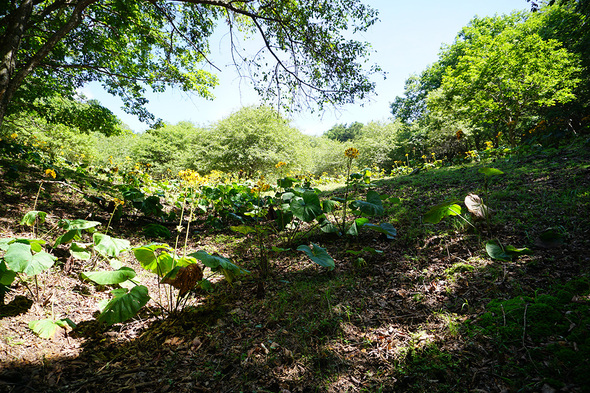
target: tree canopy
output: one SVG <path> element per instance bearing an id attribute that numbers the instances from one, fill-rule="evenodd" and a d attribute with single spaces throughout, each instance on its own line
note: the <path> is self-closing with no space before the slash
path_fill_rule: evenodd
<path id="1" fill-rule="evenodd" d="M 515 145 L 517 141 L 516 131 L 527 116 L 535 115 L 538 108 L 547 107 L 573 100 L 575 96 L 573 92 L 579 82 L 578 74 L 581 70 L 576 57 L 555 40 L 544 40 L 536 32 L 538 19 L 530 19 L 526 22 L 514 27 L 507 28 L 496 36 L 483 35 L 473 40 L 453 68 L 449 68 L 444 75 L 441 86 L 442 95 L 432 95 L 429 104 L 436 108 L 453 112 L 456 118 L 464 118 L 475 126 L 488 123 L 499 123 L 503 125 L 511 145 Z"/>
<path id="2" fill-rule="evenodd" d="M 491 17 L 475 18 L 459 32 L 454 42 L 442 48 L 437 61 L 422 72 L 407 78 L 404 95 L 395 98 L 391 105 L 391 111 L 395 119 L 401 120 L 408 130 L 413 128 L 444 144 L 453 139 L 458 131 L 472 139 L 476 148 L 481 148 L 486 140 L 499 144 L 498 133 L 506 137 L 505 142 L 515 145 L 523 134 L 543 121 L 547 143 L 559 134 L 576 132 L 582 129 L 590 100 L 587 21 L 589 14 L 584 2 L 557 0 L 554 4 L 535 7 L 533 12 L 519 12 Z"/>
<path id="3" fill-rule="evenodd" d="M 110 93 L 122 97 L 127 112 L 136 114 L 143 120 L 153 120 L 153 116 L 146 110 L 144 93 L 148 88 L 158 93 L 171 86 L 212 99 L 212 89 L 218 81 L 214 73 L 217 68 L 210 59 L 209 42 L 217 27 L 227 29 L 231 38 L 230 50 L 236 65 L 243 73 L 249 71 L 256 89 L 264 97 L 287 106 L 341 104 L 364 98 L 374 90 L 374 84 L 369 78 L 372 73 L 379 71 L 378 67 L 365 65 L 370 45 L 344 36 L 364 31 L 377 21 L 377 11 L 356 0 L 262 0 L 240 1 L 216 0 L 143 1 L 139 0 L 12 0 L 1 3 L 0 12 L 0 123 L 6 114 L 17 110 L 22 103 L 57 94 L 71 97 L 79 87 L 90 81 L 99 81 Z M 237 49 L 240 36 L 262 36 L 260 51 L 245 55 Z"/>

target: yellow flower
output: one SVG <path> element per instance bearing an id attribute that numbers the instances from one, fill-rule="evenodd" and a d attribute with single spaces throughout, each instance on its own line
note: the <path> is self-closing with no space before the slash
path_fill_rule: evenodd
<path id="1" fill-rule="evenodd" d="M 179 177 L 186 182 L 194 185 L 204 183 L 205 179 L 199 175 L 199 173 L 190 169 L 189 169 L 178 172 Z"/>
<path id="2" fill-rule="evenodd" d="M 18 135 L 16 134 L 18 133 L 13 133 L 12 135 L 11 133 L 11 138 L 14 139 L 16 139 Z"/>
<path id="3" fill-rule="evenodd" d="M 56 176 L 56 172 L 52 169 L 46 169 L 45 172 L 45 176 L 54 178 L 55 180 Z"/>
<path id="4" fill-rule="evenodd" d="M 277 168 L 279 168 L 283 166 L 288 165 L 284 162 L 280 161 L 274 166 Z"/>
<path id="5" fill-rule="evenodd" d="M 261 175 L 255 186 L 253 188 L 252 186 L 252 191 L 257 192 L 263 192 L 268 191 L 271 187 L 269 184 L 264 181 L 265 179 L 265 177 Z"/>
<path id="6" fill-rule="evenodd" d="M 490 150 L 493 149 L 493 143 L 491 141 L 487 141 L 485 142 L 486 146 L 486 150 Z"/>
<path id="7" fill-rule="evenodd" d="M 125 201 L 118 198 L 114 198 L 113 202 L 115 203 L 115 206 L 124 205 L 125 203 Z"/>
<path id="8" fill-rule="evenodd" d="M 351 147 L 345 150 L 345 156 L 349 158 L 350 159 L 355 159 L 358 157 L 359 153 L 358 149 L 354 148 L 355 147 Z"/>

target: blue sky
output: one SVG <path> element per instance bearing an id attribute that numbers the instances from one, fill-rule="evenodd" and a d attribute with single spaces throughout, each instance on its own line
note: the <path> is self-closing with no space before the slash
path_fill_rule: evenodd
<path id="1" fill-rule="evenodd" d="M 375 76 L 376 95 L 364 103 L 352 104 L 318 113 L 301 112 L 290 115 L 292 125 L 307 134 L 318 135 L 331 128 L 334 124 L 355 122 L 386 121 L 390 115 L 389 105 L 395 97 L 402 94 L 405 80 L 412 74 L 421 72 L 427 65 L 436 62 L 441 45 L 452 43 L 458 31 L 475 16 L 491 16 L 529 8 L 529 3 L 523 0 L 366 0 L 364 2 L 379 10 L 380 21 L 367 32 L 356 39 L 369 42 L 374 50 L 369 63 L 378 63 L 387 74 L 385 80 L 380 76 Z M 216 34 L 210 43 L 212 52 L 210 58 L 222 71 L 216 72 L 220 83 L 214 90 L 215 99 L 210 101 L 175 90 L 157 94 L 148 94 L 148 108 L 156 117 L 173 124 L 182 121 L 190 121 L 198 125 L 206 126 L 224 118 L 244 106 L 257 104 L 261 101 L 245 79 L 240 80 L 230 64 L 231 60 L 227 52 L 228 40 L 223 34 Z M 124 113 L 121 109 L 121 101 L 105 92 L 99 84 L 93 83 L 83 89 L 84 94 L 99 101 L 117 115 L 137 133 L 149 127 L 133 116 Z"/>

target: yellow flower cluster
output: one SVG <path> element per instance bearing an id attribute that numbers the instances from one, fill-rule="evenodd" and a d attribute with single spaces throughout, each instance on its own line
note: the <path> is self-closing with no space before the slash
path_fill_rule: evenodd
<path id="1" fill-rule="evenodd" d="M 259 180 L 258 180 L 256 184 L 251 190 L 258 193 L 268 191 L 271 187 L 269 184 L 264 181 L 264 176 L 261 176 Z"/>
<path id="2" fill-rule="evenodd" d="M 113 203 L 114 201 L 115 206 L 124 205 L 125 203 L 125 201 L 118 198 L 114 198 Z"/>
<path id="3" fill-rule="evenodd" d="M 350 159 L 354 159 L 358 158 L 359 153 L 358 149 L 354 148 L 355 147 L 351 147 L 345 150 L 345 156 Z"/>
<path id="4" fill-rule="evenodd" d="M 494 148 L 493 144 L 494 143 L 490 141 L 486 141 L 485 144 L 486 146 L 486 150 L 490 150 Z"/>
<path id="5" fill-rule="evenodd" d="M 51 169 L 46 169 L 45 172 L 45 176 L 54 178 L 54 179 L 56 178 L 56 174 L 55 170 Z"/>
<path id="6" fill-rule="evenodd" d="M 275 165 L 276 168 L 280 168 L 280 167 L 288 165 L 284 162 L 280 161 Z"/>
<path id="7" fill-rule="evenodd" d="M 190 169 L 185 169 L 187 170 L 180 171 L 178 175 L 181 179 L 188 183 L 192 185 L 201 184 L 205 182 L 207 178 L 201 177 L 199 173 Z"/>

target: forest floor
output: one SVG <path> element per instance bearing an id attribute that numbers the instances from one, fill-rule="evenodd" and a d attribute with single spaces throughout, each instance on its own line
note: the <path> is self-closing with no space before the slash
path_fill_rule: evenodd
<path id="1" fill-rule="evenodd" d="M 350 238 L 311 232 L 307 241 L 322 245 L 334 259 L 337 267 L 330 272 L 310 262 L 303 253 L 293 250 L 271 254 L 271 276 L 263 280 L 256 273 L 257 247 L 253 240 L 226 229 L 213 229 L 201 223 L 192 227 L 188 249 L 214 251 L 253 272 L 230 284 L 216 280 L 213 291 L 193 293 L 183 311 L 167 316 L 153 301 L 132 321 L 104 328 L 95 321 L 98 301 L 108 298 L 110 289 L 82 280 L 79 274 L 91 268 L 53 250 L 59 261 L 35 280 L 26 277 L 12 287 L 0 309 L 0 392 L 488 392 L 589 392 L 590 388 L 590 152 L 588 141 L 562 148 L 542 150 L 381 180 L 371 188 L 381 193 L 401 198 L 401 204 L 386 206 L 386 216 L 379 220 L 393 223 L 399 234 L 393 241 L 373 231 Z M 75 189 L 47 183 L 36 201 L 40 169 L 16 159 L 0 159 L 0 238 L 31 237 L 31 230 L 18 222 L 33 206 L 50 214 L 39 231 L 50 228 L 61 218 L 86 218 L 108 223 L 109 215 L 81 197 Z M 462 201 L 469 192 L 483 195 L 484 177 L 477 169 L 485 166 L 497 168 L 505 173 L 490 180 L 488 201 L 495 212 L 490 224 L 475 222 L 475 230 L 458 217 L 448 217 L 436 225 L 424 223 L 423 215 L 433 206 L 450 199 Z M 110 232 L 136 246 L 152 242 L 141 231 L 145 221 L 136 217 L 124 217 Z M 60 329 L 52 339 L 41 339 L 28 328 L 30 320 L 67 318 L 77 323 L 76 329 Z M 484 242 L 494 239 L 504 246 L 529 247 L 533 252 L 505 262 L 489 258 Z M 147 272 L 137 277 L 157 300 L 159 285 Z M 134 268 L 139 266 L 130 252 L 124 263 Z M 369 247 L 380 252 L 349 253 Z"/>

